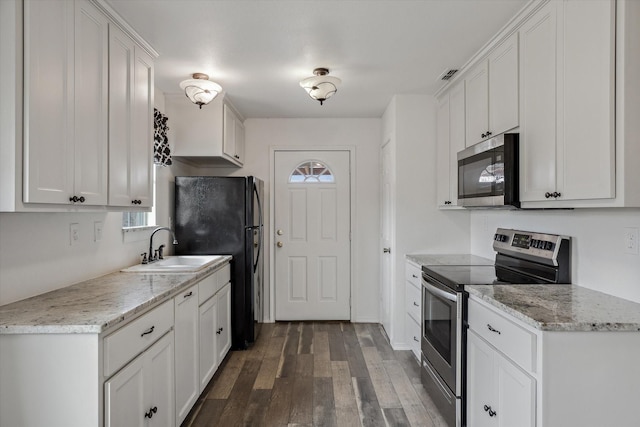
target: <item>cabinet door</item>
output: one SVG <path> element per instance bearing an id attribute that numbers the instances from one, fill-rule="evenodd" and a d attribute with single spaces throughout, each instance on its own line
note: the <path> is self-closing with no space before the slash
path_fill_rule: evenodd
<path id="1" fill-rule="evenodd" d="M 153 118 L 154 98 L 153 93 L 154 71 L 153 60 L 144 50 L 135 45 L 133 98 L 132 133 L 133 137 L 130 152 L 131 159 L 129 169 L 131 192 L 132 199 L 140 202 L 136 206 L 151 207 L 153 202 L 152 191 L 153 137 L 154 133 L 153 124 Z"/>
<path id="2" fill-rule="evenodd" d="M 485 59 L 473 69 L 465 80 L 466 92 L 466 145 L 470 146 L 485 139 L 489 128 L 489 94 L 488 90 L 489 82 L 488 73 L 489 75 L 488 63 Z"/>
<path id="3" fill-rule="evenodd" d="M 245 128 L 243 123 L 237 117 L 236 121 L 235 138 L 235 152 L 236 158 L 240 163 L 244 163 L 245 151 Z"/>
<path id="4" fill-rule="evenodd" d="M 485 406 L 490 407 L 492 411 L 498 411 L 497 405 L 498 403 L 495 399 L 494 367 L 493 360 L 495 351 L 478 336 L 473 331 L 469 330 L 467 338 L 467 425 L 476 427 L 491 426 L 495 425 L 494 421 L 495 417 L 490 417 L 488 410 L 485 410 Z"/>
<path id="5" fill-rule="evenodd" d="M 217 363 L 221 363 L 231 346 L 231 320 L 230 316 L 231 308 L 231 302 L 230 285 L 228 282 L 218 294 L 217 312 L 216 347 L 218 352 Z"/>
<path id="6" fill-rule="evenodd" d="M 68 204 L 73 191 L 74 172 L 73 131 L 74 120 L 73 111 L 74 87 L 73 58 L 74 10 L 73 3 L 68 1 L 46 1 L 24 0 L 24 173 L 23 200 L 27 202 Z"/>
<path id="7" fill-rule="evenodd" d="M 494 375 L 496 384 L 497 394 L 495 400 L 497 407 L 495 410 L 497 414 L 495 418 L 498 422 L 498 426 L 503 427 L 519 426 L 520 427 L 533 427 L 536 425 L 535 420 L 536 404 L 535 380 L 516 366 L 506 358 L 496 352 L 494 360 Z"/>
<path id="8" fill-rule="evenodd" d="M 236 160 L 236 145 L 235 147 L 236 139 L 236 118 L 235 114 L 231 108 L 225 103 L 223 107 L 223 153 L 232 159 Z"/>
<path id="9" fill-rule="evenodd" d="M 519 83 L 518 76 L 518 35 L 516 32 L 494 50 L 489 57 L 489 130 L 495 136 L 517 127 L 519 123 L 518 87 Z"/>
<path id="10" fill-rule="evenodd" d="M 174 333 L 171 331 L 145 352 L 145 403 L 148 405 L 144 408 L 145 414 L 152 414 L 149 425 L 155 427 L 175 427 L 174 368 Z M 126 423 L 118 426 L 130 425 Z"/>
<path id="11" fill-rule="evenodd" d="M 199 307 L 199 366 L 200 392 L 202 392 L 214 374 L 218 364 L 217 340 L 216 330 L 217 332 L 217 304 L 218 300 L 216 296 L 213 296 Z"/>
<path id="12" fill-rule="evenodd" d="M 438 205 L 442 207 L 448 207 L 452 201 L 450 195 L 450 155 L 449 151 L 450 143 L 450 130 L 449 126 L 450 116 L 450 96 L 447 92 L 438 101 L 436 114 L 437 138 L 437 193 Z"/>
<path id="13" fill-rule="evenodd" d="M 565 200 L 611 198 L 615 196 L 615 139 L 614 135 L 615 47 L 615 2 L 611 0 L 597 0 L 585 2 L 573 0 L 566 0 L 561 3 L 558 18 L 562 30 L 560 34 L 560 53 L 561 80 L 558 84 L 559 121 L 561 128 L 558 155 L 558 176 L 557 189 Z"/>
<path id="14" fill-rule="evenodd" d="M 105 417 L 105 427 L 118 427 L 123 426 L 142 427 L 146 425 L 143 411 L 148 410 L 144 395 L 144 357 L 140 356 L 134 360 L 109 380 L 105 382 L 105 403 L 104 407 Z"/>
<path id="15" fill-rule="evenodd" d="M 194 286 L 174 297 L 175 317 L 174 335 L 175 339 L 175 378 L 176 412 L 177 425 L 180 425 L 187 415 L 200 394 L 199 365 L 199 334 L 198 323 L 199 319 L 198 300 L 198 286 Z"/>
<path id="16" fill-rule="evenodd" d="M 520 195 L 521 201 L 545 200 L 545 193 L 555 191 L 556 185 L 556 80 L 556 55 L 556 3 L 552 2 L 543 7 L 522 26 L 519 33 L 520 56 Z"/>
<path id="17" fill-rule="evenodd" d="M 132 39 L 114 25 L 110 25 L 109 65 L 109 197 L 108 203 L 112 206 L 135 206 L 131 195 L 129 171 L 130 167 L 130 149 L 132 142 L 131 124 L 133 104 L 133 92 L 132 87 L 133 81 L 134 53 L 135 45 Z"/>
<path id="18" fill-rule="evenodd" d="M 74 79 L 74 145 L 74 196 L 84 197 L 84 205 L 107 205 L 108 152 L 108 22 L 105 16 L 87 0 L 76 0 L 75 6 Z"/>

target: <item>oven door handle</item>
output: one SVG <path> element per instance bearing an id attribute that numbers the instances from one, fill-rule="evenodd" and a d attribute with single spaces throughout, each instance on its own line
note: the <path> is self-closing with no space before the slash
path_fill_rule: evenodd
<path id="1" fill-rule="evenodd" d="M 450 293 L 440 289 L 425 280 L 422 281 L 422 282 L 428 292 L 446 299 L 450 301 L 455 302 L 457 301 L 457 295 L 454 293 Z"/>

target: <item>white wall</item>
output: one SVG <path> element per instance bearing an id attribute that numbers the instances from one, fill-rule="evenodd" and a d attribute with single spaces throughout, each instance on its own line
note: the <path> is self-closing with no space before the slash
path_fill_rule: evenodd
<path id="1" fill-rule="evenodd" d="M 640 256 L 624 253 L 623 238 L 623 228 L 628 227 L 640 228 L 640 209 L 575 209 L 577 210 L 537 211 L 474 211 L 471 215 L 471 252 L 478 255 L 493 257 L 494 253 L 491 248 L 492 237 L 497 227 L 512 228 L 530 231 L 539 231 L 571 236 L 572 240 L 572 283 L 634 301 L 640 302 Z"/>
<path id="2" fill-rule="evenodd" d="M 379 233 L 379 143 L 381 136 L 381 120 L 373 118 L 355 119 L 339 119 L 246 119 L 245 124 L 245 162 L 243 168 L 202 168 L 194 170 L 194 174 L 207 175 L 243 176 L 252 175 L 265 180 L 265 198 L 270 201 L 269 186 L 271 180 L 269 174 L 270 147 L 306 147 L 355 146 L 356 163 L 355 168 L 355 209 L 356 215 L 353 233 L 355 249 L 353 264 L 355 276 L 355 291 L 352 299 L 353 311 L 353 321 L 363 322 L 378 321 L 379 272 L 376 265 L 372 260 L 377 260 L 377 253 Z M 272 233 L 270 229 L 269 202 L 266 207 L 265 228 L 265 281 L 269 281 L 270 273 L 269 264 Z M 266 283 L 265 295 L 270 295 L 270 284 Z M 266 302 L 265 313 L 269 313 L 271 308 Z"/>
<path id="3" fill-rule="evenodd" d="M 128 236 L 125 243 L 121 227 L 123 215 L 119 212 L 101 213 L 10 213 L 2 212 L 0 216 L 0 305 L 5 304 L 106 274 L 137 263 L 140 259 L 139 253 L 147 252 L 149 231 L 136 233 L 135 237 Z M 158 224 L 168 226 L 173 204 L 173 176 L 188 173 L 189 169 L 179 163 L 169 168 L 157 167 L 157 179 L 158 194 L 156 205 Z M 70 246 L 69 227 L 71 223 L 78 223 L 80 239 L 77 245 Z M 93 242 L 95 221 L 103 222 L 103 236 L 101 241 Z M 168 237 L 163 234 L 154 237 L 154 247 L 165 239 L 167 247 L 172 248 Z M 165 105 L 162 93 L 155 91 L 156 105 L 161 111 Z"/>

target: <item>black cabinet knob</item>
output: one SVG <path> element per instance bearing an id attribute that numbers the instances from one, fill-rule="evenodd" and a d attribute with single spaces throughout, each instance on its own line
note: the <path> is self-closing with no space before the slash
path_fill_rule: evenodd
<path id="1" fill-rule="evenodd" d="M 70 197 L 69 200 L 70 202 L 77 203 L 77 202 L 84 203 L 86 199 L 85 200 L 84 196 L 76 197 L 78 196 L 72 196 L 74 197 Z"/>
<path id="2" fill-rule="evenodd" d="M 484 138 L 482 139 L 486 138 L 487 135 L 484 133 L 482 133 L 481 136 L 481 138 Z"/>
<path id="3" fill-rule="evenodd" d="M 552 197 L 552 193 L 548 192 L 545 193 L 545 198 L 547 198 L 547 199 L 551 197 Z"/>
<path id="4" fill-rule="evenodd" d="M 486 135 L 487 137 L 493 134 L 491 133 L 493 132 L 488 131 L 487 130 Z"/>
<path id="5" fill-rule="evenodd" d="M 158 410 L 157 406 L 152 407 L 154 408 L 150 408 L 149 412 L 146 412 L 145 414 L 145 418 L 150 418 L 150 420 L 153 416 L 153 414 L 157 413 L 157 409 Z"/>

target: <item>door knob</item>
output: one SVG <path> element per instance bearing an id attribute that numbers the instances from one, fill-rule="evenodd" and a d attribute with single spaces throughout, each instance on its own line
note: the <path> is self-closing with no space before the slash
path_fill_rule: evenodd
<path id="1" fill-rule="evenodd" d="M 276 235 L 283 235 L 283 231 L 280 229 L 278 229 L 276 233 L 278 234 Z"/>
<path id="2" fill-rule="evenodd" d="M 281 248 L 282 246 L 283 248 L 283 243 L 279 241 L 278 243 L 277 241 L 277 247 Z"/>
<path id="3" fill-rule="evenodd" d="M 383 253 L 390 253 L 391 251 L 391 249 L 389 248 L 383 248 Z"/>

